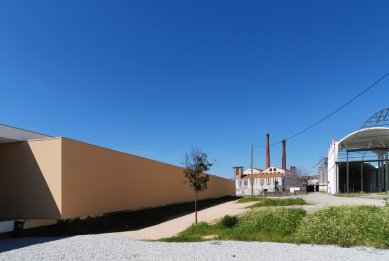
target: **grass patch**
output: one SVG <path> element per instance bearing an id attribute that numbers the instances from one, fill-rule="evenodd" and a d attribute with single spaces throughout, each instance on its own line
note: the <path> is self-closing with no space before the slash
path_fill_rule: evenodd
<path id="1" fill-rule="evenodd" d="M 240 217 L 236 217 L 238 221 L 234 226 L 230 227 L 225 225 L 225 220 L 230 218 L 225 217 L 217 223 L 213 225 L 205 223 L 199 223 L 197 226 L 193 225 L 186 230 L 174 237 L 162 239 L 162 241 L 171 242 L 193 242 L 206 241 L 205 237 L 208 235 L 217 235 L 212 239 L 223 240 L 258 241 L 277 242 L 291 242 L 289 237 L 295 230 L 298 226 L 299 223 L 306 214 L 305 210 L 301 209 L 271 208 L 259 208 L 250 211 Z"/>
<path id="2" fill-rule="evenodd" d="M 307 203 L 304 199 L 300 198 L 288 198 L 284 199 L 278 198 L 256 197 L 245 197 L 238 200 L 237 203 L 239 203 L 257 202 L 257 203 L 249 207 L 252 208 L 258 207 L 273 206 L 282 206 L 301 205 L 306 205 Z"/>
<path id="3" fill-rule="evenodd" d="M 344 193 L 336 194 L 333 196 L 340 197 L 359 197 L 367 194 L 358 192 L 356 193 Z"/>
<path id="4" fill-rule="evenodd" d="M 254 202 L 262 200 L 265 197 L 261 197 L 256 196 L 252 197 L 245 197 L 241 198 L 236 202 L 239 203 L 243 203 Z"/>
<path id="5" fill-rule="evenodd" d="M 332 244 L 342 246 L 364 246 L 389 249 L 389 207 L 355 206 L 352 207 L 332 207 L 310 214 L 306 214 L 305 210 L 298 208 L 273 208 L 269 207 L 255 208 L 251 209 L 242 216 L 236 217 L 237 223 L 232 226 L 225 225 L 226 220 L 230 220 L 231 217 L 221 219 L 218 223 L 211 225 L 206 223 L 202 223 L 197 226 L 192 226 L 175 237 L 164 239 L 161 241 L 174 242 L 188 242 L 205 241 L 209 239 L 216 240 L 264 241 L 269 242 L 303 243 L 316 244 Z"/>
<path id="6" fill-rule="evenodd" d="M 255 228 L 255 231 L 260 232 L 274 232 L 278 234 L 283 234 L 287 235 L 293 233 L 299 224 L 301 220 L 306 214 L 305 210 L 301 208 L 256 208 L 246 213 L 240 218 L 240 222 L 241 226 L 245 226 L 251 228 Z"/>
<path id="7" fill-rule="evenodd" d="M 290 198 L 284 199 L 266 198 L 262 198 L 262 199 L 258 201 L 258 202 L 251 206 L 250 207 L 250 208 L 254 208 L 270 206 L 284 206 L 301 205 L 305 205 L 307 204 L 305 200 L 301 198 Z"/>
<path id="8" fill-rule="evenodd" d="M 296 234 L 298 241 L 302 243 L 325 244 L 334 244 L 342 246 L 368 246 L 380 248 L 389 248 L 389 208 L 376 207 L 372 206 L 358 206 L 356 207 L 333 207 L 319 211 L 308 216 L 301 222 Z"/>

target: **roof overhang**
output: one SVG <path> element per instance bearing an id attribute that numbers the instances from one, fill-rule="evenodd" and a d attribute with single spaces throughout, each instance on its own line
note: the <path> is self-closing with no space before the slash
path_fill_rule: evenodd
<path id="1" fill-rule="evenodd" d="M 372 128 L 367 128 L 356 131 L 348 135 L 339 141 L 338 147 L 339 151 L 343 150 L 348 151 L 370 151 L 389 150 L 389 128 L 385 127 L 370 127 Z"/>
<path id="2" fill-rule="evenodd" d="M 43 139 L 50 138 L 51 136 L 46 135 L 17 128 L 5 125 L 0 124 L 0 144 L 7 143 L 17 142 L 30 140 Z"/>

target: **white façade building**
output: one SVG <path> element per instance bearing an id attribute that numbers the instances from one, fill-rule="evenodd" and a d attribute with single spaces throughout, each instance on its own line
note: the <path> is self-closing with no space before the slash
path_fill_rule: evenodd
<path id="1" fill-rule="evenodd" d="M 247 195 L 259 195 L 265 192 L 275 192 L 290 191 L 293 189 L 300 189 L 298 176 L 295 171 L 295 168 L 292 164 L 291 170 L 287 170 L 286 165 L 286 139 L 282 140 L 282 168 L 271 166 L 270 161 L 270 135 L 266 133 L 266 169 L 250 168 L 243 171 L 244 167 L 240 166 L 234 168 L 234 176 L 236 188 L 236 195 L 242 196 Z"/>
<path id="2" fill-rule="evenodd" d="M 284 178 L 286 170 L 277 167 L 271 166 L 264 170 L 253 168 L 253 170 L 250 168 L 243 171 L 243 167 L 234 167 L 234 173 L 236 185 L 236 195 L 252 195 L 252 188 L 255 195 L 259 195 L 263 192 L 274 192 L 283 191 L 284 187 Z"/>

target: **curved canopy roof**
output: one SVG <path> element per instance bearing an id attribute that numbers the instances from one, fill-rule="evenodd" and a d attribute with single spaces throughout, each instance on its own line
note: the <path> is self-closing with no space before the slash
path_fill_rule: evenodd
<path id="1" fill-rule="evenodd" d="M 348 150 L 346 151 L 355 150 L 364 150 L 368 151 L 381 150 L 389 149 L 389 128 L 385 127 L 370 127 L 372 128 L 367 128 L 359 130 L 348 135 L 339 141 L 339 150 Z"/>

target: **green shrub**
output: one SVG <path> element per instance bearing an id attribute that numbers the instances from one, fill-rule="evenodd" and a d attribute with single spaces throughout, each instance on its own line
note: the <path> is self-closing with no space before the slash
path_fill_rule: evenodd
<path id="1" fill-rule="evenodd" d="M 249 207 L 254 208 L 268 206 L 282 206 L 301 205 L 305 205 L 307 204 L 304 199 L 300 198 L 291 198 L 283 199 L 267 198 L 263 198 L 253 205 Z"/>
<path id="2" fill-rule="evenodd" d="M 264 199 L 266 197 L 253 196 L 255 197 L 245 197 L 241 198 L 236 202 L 239 203 L 245 203 L 259 201 Z"/>
<path id="3" fill-rule="evenodd" d="M 370 206 L 358 206 L 356 207 L 333 207 L 319 211 L 305 217 L 301 222 L 296 232 L 296 238 L 299 242 L 306 243 L 329 244 L 335 244 L 343 246 L 361 245 L 385 248 L 389 248 L 389 209 Z"/>
<path id="4" fill-rule="evenodd" d="M 284 234 L 291 234 L 296 230 L 302 219 L 306 214 L 305 210 L 301 208 L 255 208 L 242 216 L 240 222 L 241 226 L 247 226 L 251 227 L 257 231 L 264 232 L 274 232 Z"/>
<path id="5" fill-rule="evenodd" d="M 224 227 L 230 228 L 234 227 L 238 224 L 239 220 L 238 217 L 235 216 L 231 216 L 227 215 L 223 217 L 219 222 L 220 225 Z"/>

